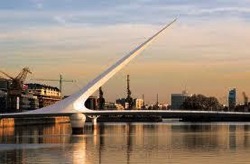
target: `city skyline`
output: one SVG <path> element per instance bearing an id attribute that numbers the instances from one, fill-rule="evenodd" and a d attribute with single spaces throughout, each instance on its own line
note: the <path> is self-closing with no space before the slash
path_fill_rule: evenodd
<path id="1" fill-rule="evenodd" d="M 201 93 L 219 98 L 227 96 L 228 90 L 235 87 L 241 92 L 241 90 L 250 93 L 250 87 L 248 83 L 250 52 L 248 48 L 250 41 L 250 26 L 249 11 L 250 2 L 246 0 L 237 2 L 233 1 L 203 1 L 199 2 L 189 1 L 159 1 L 141 0 L 121 2 L 113 1 L 74 1 L 68 0 L 62 1 L 32 0 L 0 2 L 0 20 L 5 23 L 0 25 L 0 47 L 2 51 L 0 57 L 1 70 L 15 76 L 22 67 L 29 66 L 34 74 L 28 77 L 28 81 L 33 77 L 56 78 L 62 73 L 65 78 L 77 80 L 77 84 L 64 84 L 65 94 L 71 94 L 86 84 L 115 61 L 119 59 L 175 17 L 179 17 L 178 22 L 159 38 L 128 66 L 103 86 L 104 94 L 107 100 L 114 100 L 126 96 L 126 75 L 130 73 L 132 97 L 140 97 L 144 93 L 146 102 L 153 103 L 158 92 L 160 102 L 170 102 L 170 94 L 180 92 L 185 88 L 192 93 Z M 50 83 L 56 85 L 58 83 Z"/>

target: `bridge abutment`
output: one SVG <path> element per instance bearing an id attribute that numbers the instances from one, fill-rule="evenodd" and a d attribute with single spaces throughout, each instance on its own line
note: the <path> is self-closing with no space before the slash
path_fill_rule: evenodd
<path id="1" fill-rule="evenodd" d="M 70 117 L 70 120 L 72 131 L 73 136 L 75 134 L 83 134 L 84 130 L 85 120 L 86 122 L 86 116 L 84 114 L 80 113 L 74 113 L 76 114 L 72 114 Z"/>

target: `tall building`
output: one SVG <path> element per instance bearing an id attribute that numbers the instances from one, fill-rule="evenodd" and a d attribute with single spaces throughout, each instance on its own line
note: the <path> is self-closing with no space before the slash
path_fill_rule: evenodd
<path id="1" fill-rule="evenodd" d="M 181 92 L 183 93 L 171 94 L 171 109 L 182 109 L 182 106 L 186 98 L 189 97 L 188 93 L 185 91 Z"/>
<path id="2" fill-rule="evenodd" d="M 232 109 L 230 110 L 235 109 L 236 105 L 236 88 L 232 88 L 234 89 L 229 90 L 228 99 L 228 105 L 229 109 Z"/>

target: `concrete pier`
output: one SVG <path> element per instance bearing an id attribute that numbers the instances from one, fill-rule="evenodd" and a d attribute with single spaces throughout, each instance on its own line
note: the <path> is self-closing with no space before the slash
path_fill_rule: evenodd
<path id="1" fill-rule="evenodd" d="M 86 119 L 86 116 L 84 114 L 80 113 L 74 113 L 76 114 L 72 114 L 70 117 L 70 121 L 72 130 L 72 134 L 75 135 L 79 134 L 83 134 L 84 127 Z"/>

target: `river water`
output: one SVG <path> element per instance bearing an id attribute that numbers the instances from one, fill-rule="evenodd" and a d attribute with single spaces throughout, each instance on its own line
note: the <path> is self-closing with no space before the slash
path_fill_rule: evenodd
<path id="1" fill-rule="evenodd" d="M 165 120 L 164 122 L 158 123 L 100 123 L 95 127 L 87 123 L 84 129 L 84 135 L 71 136 L 71 131 L 70 124 L 45 125 L 41 126 L 28 126 L 0 128 L 0 163 L 23 163 L 27 164 L 40 163 L 59 163 L 94 164 L 132 164 L 136 163 L 147 164 L 163 164 L 167 163 L 172 164 L 215 164 L 219 163 L 232 164 L 250 164 L 250 123 L 187 123 Z"/>

